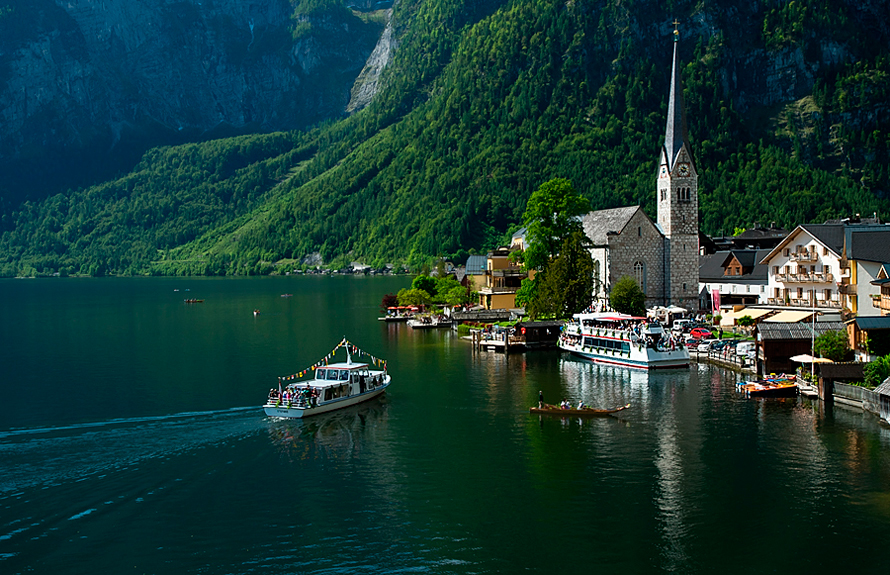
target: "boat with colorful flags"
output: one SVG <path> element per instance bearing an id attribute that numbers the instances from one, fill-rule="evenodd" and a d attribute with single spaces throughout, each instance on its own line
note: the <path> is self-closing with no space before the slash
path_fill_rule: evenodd
<path id="1" fill-rule="evenodd" d="M 289 376 L 279 377 L 278 389 L 271 389 L 266 403 L 263 407 L 266 415 L 273 417 L 292 418 L 303 418 L 350 406 L 379 396 L 384 393 L 392 380 L 386 369 L 386 362 L 362 351 L 344 338 L 329 355 L 305 370 Z M 344 348 L 347 356 L 346 362 L 330 363 L 340 348 Z M 371 362 L 353 362 L 353 354 L 357 357 L 366 356 Z M 371 369 L 372 364 L 378 369 Z"/>

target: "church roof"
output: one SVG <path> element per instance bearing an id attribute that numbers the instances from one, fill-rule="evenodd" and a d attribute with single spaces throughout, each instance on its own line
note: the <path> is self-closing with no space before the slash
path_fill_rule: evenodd
<path id="1" fill-rule="evenodd" d="M 604 246 L 608 244 L 608 233 L 619 233 L 624 229 L 635 213 L 641 209 L 639 205 L 594 211 L 590 212 L 581 217 L 582 226 L 586 235 L 590 239 L 594 246 Z"/>
<path id="2" fill-rule="evenodd" d="M 678 32 L 674 30 L 674 41 L 672 71 L 664 149 L 669 170 L 673 169 L 677 155 L 684 143 L 688 141 L 681 77 L 681 71 L 678 50 Z"/>

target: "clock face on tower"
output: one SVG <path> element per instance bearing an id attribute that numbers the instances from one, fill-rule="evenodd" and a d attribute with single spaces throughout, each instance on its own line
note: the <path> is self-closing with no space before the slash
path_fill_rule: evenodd
<path id="1" fill-rule="evenodd" d="M 678 175 L 681 177 L 688 177 L 690 174 L 690 167 L 688 163 L 680 163 L 678 167 Z"/>

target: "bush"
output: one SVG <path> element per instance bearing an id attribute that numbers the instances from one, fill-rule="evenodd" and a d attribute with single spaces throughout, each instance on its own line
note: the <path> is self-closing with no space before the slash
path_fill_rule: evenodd
<path id="1" fill-rule="evenodd" d="M 890 355 L 886 355 L 866 364 L 864 368 L 865 385 L 869 387 L 876 387 L 881 384 L 884 380 L 890 377 Z"/>

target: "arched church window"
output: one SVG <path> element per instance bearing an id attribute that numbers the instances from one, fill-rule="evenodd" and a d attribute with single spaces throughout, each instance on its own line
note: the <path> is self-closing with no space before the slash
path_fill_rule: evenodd
<path id="1" fill-rule="evenodd" d="M 646 268 L 644 262 L 636 261 L 633 266 L 634 277 L 641 289 L 645 293 L 646 291 Z"/>

